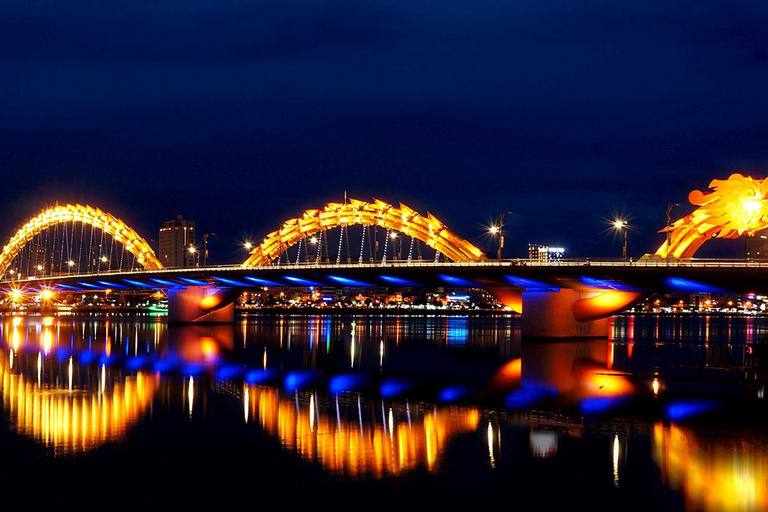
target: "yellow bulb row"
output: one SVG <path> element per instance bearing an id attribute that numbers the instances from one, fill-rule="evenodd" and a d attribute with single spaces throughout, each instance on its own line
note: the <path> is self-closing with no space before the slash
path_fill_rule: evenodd
<path id="1" fill-rule="evenodd" d="M 430 213 L 424 216 L 400 202 L 399 208 L 377 199 L 371 203 L 353 199 L 346 203 L 327 203 L 323 209 L 313 209 L 305 211 L 301 217 L 286 220 L 280 229 L 269 234 L 260 245 L 252 249 L 250 256 L 242 267 L 249 268 L 268 265 L 285 251 L 303 238 L 316 239 L 312 237 L 317 233 L 331 228 L 354 225 L 368 226 L 373 225 L 397 231 L 421 241 L 453 261 L 462 262 L 481 261 L 487 259 L 481 250 L 448 230 L 443 223 Z"/>

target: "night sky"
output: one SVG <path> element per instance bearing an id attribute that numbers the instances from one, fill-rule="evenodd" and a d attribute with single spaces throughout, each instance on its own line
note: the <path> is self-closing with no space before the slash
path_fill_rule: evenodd
<path id="1" fill-rule="evenodd" d="M 508 209 L 506 256 L 525 256 L 528 242 L 564 245 L 567 257 L 620 257 L 621 241 L 608 230 L 608 220 L 621 213 L 630 221 L 629 253 L 636 258 L 659 247 L 667 202 L 680 202 L 674 217 L 690 212 L 687 194 L 735 171 L 768 177 L 768 2 L 731 0 L 721 2 L 478 0 L 280 1 L 113 0 L 107 1 L 0 1 L 0 158 L 3 198 L 0 208 L 0 235 L 4 241 L 28 218 L 55 201 L 89 203 L 115 213 L 147 238 L 156 240 L 160 221 L 182 214 L 198 223 L 198 232 L 216 232 L 209 242 L 212 263 L 240 262 L 246 256 L 237 244 L 248 237 L 256 240 L 302 210 L 349 197 L 402 202 L 425 214 L 428 209 L 460 235 L 488 250 L 496 249 L 483 226 Z M 712 243 L 696 255 L 739 255 L 740 242 Z"/>

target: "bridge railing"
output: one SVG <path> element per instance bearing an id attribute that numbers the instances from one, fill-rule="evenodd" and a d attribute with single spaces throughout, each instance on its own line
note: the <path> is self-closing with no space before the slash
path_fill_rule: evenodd
<path id="1" fill-rule="evenodd" d="M 768 268 L 768 261 L 761 261 L 738 259 L 672 259 L 668 260 L 658 258 L 633 261 L 584 259 L 566 259 L 545 262 L 526 259 L 513 259 L 491 260 L 479 262 L 442 262 L 410 260 L 404 260 L 380 262 L 346 263 L 326 263 L 306 262 L 277 264 L 247 269 L 251 272 L 272 271 L 279 269 L 316 269 L 320 270 L 372 268 L 451 268 L 455 267 L 472 268 L 495 267 L 579 267 L 590 266 L 594 267 L 687 268 Z M 203 267 L 193 267 L 152 270 L 136 269 L 132 271 L 118 270 L 109 270 L 86 274 L 66 273 L 10 279 L 6 276 L 0 283 L 19 283 L 63 279 L 100 277 L 108 280 L 109 275 L 134 276 L 162 274 L 193 274 L 203 272 L 229 272 L 245 270 L 240 263 L 235 265 L 211 265 Z"/>

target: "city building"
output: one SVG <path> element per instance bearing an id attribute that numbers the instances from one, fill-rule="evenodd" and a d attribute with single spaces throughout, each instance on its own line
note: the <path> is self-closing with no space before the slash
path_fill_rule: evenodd
<path id="1" fill-rule="evenodd" d="M 754 236 L 747 236 L 745 240 L 745 258 L 748 260 L 755 260 L 768 261 L 768 236 L 764 234 L 758 234 Z"/>
<path id="2" fill-rule="evenodd" d="M 190 248 L 195 248 L 195 222 L 184 219 L 182 215 L 178 215 L 176 220 L 170 220 L 162 222 L 160 228 L 158 249 L 158 257 L 163 265 L 168 268 L 191 267 L 196 266 L 199 256 L 196 251 L 191 253 Z"/>
<path id="3" fill-rule="evenodd" d="M 528 257 L 529 261 L 544 263 L 551 263 L 560 261 L 562 259 L 565 249 L 561 247 L 551 247 L 547 245 L 529 244 L 528 247 Z"/>

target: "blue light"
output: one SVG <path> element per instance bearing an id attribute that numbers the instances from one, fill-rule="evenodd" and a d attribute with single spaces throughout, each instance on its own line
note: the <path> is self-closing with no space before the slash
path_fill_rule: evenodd
<path id="1" fill-rule="evenodd" d="M 535 404 L 549 397 L 557 395 L 557 388 L 538 386 L 527 386 L 522 389 L 517 390 L 509 394 L 506 399 L 506 407 L 510 409 L 516 409 L 525 408 Z"/>
<path id="2" fill-rule="evenodd" d="M 100 284 L 111 288 L 127 288 L 126 286 L 104 281 L 96 281 Z"/>
<path id="3" fill-rule="evenodd" d="M 191 363 L 184 366 L 183 373 L 185 375 L 190 375 L 192 376 L 197 375 L 202 372 L 203 368 L 202 364 L 195 363 Z"/>
<path id="4" fill-rule="evenodd" d="M 165 280 L 154 278 L 150 278 L 150 280 L 161 285 L 170 287 L 175 288 L 185 288 L 182 286 L 178 284 L 180 283 L 177 283 Z"/>
<path id="5" fill-rule="evenodd" d="M 582 414 L 599 414 L 614 408 L 625 402 L 625 399 L 620 397 L 609 397 L 599 396 L 597 397 L 589 397 L 582 400 L 580 407 Z"/>
<path id="6" fill-rule="evenodd" d="M 292 392 L 300 389 L 313 383 L 316 377 L 312 372 L 289 372 L 284 379 L 284 385 L 287 391 Z"/>
<path id="7" fill-rule="evenodd" d="M 405 380 L 395 379 L 382 382 L 380 389 L 381 396 L 387 398 L 398 396 L 405 392 L 406 392 L 413 388 L 413 383 Z"/>
<path id="8" fill-rule="evenodd" d="M 84 364 L 88 364 L 92 363 L 95 359 L 97 354 L 91 351 L 83 351 L 80 355 L 80 362 Z"/>
<path id="9" fill-rule="evenodd" d="M 78 291 L 83 290 L 83 288 L 79 288 L 71 285 L 61 284 L 56 284 L 53 286 Z"/>
<path id="10" fill-rule="evenodd" d="M 322 296 L 322 301 L 326 302 L 330 302 L 334 300 L 334 298 L 329 296 L 324 296 L 323 298 Z"/>
<path id="11" fill-rule="evenodd" d="M 234 378 L 238 376 L 243 372 L 243 368 L 240 365 L 231 365 L 223 366 L 216 371 L 216 377 L 223 379 L 230 379 Z"/>
<path id="12" fill-rule="evenodd" d="M 125 363 L 125 368 L 128 370 L 139 370 L 147 366 L 150 362 L 150 357 L 143 355 L 134 357 L 128 358 Z"/>
<path id="13" fill-rule="evenodd" d="M 58 362 L 59 361 L 64 361 L 69 358 L 72 354 L 70 350 L 66 349 L 59 349 L 56 354 Z"/>
<path id="14" fill-rule="evenodd" d="M 469 295 L 452 295 L 448 296 L 448 301 L 452 301 L 465 302 L 469 300 Z"/>
<path id="15" fill-rule="evenodd" d="M 380 275 L 380 279 L 390 284 L 401 286 L 421 286 L 420 284 L 413 281 L 401 278 L 390 276 Z"/>
<path id="16" fill-rule="evenodd" d="M 230 279 L 218 277 L 214 277 L 215 280 L 234 286 L 243 287 L 253 286 L 248 283 L 245 283 L 238 281 Z"/>
<path id="17" fill-rule="evenodd" d="M 461 385 L 456 385 L 454 386 L 449 386 L 443 389 L 439 392 L 438 397 L 439 401 L 446 402 L 453 402 L 461 399 L 467 396 L 470 390 L 467 386 Z"/>
<path id="18" fill-rule="evenodd" d="M 282 286 L 281 284 L 273 281 L 258 278 L 254 277 L 246 276 L 245 279 L 256 283 L 262 286 Z"/>
<path id="19" fill-rule="evenodd" d="M 543 282 L 515 276 L 511 275 L 505 275 L 504 277 L 513 285 L 520 288 L 524 288 L 528 291 L 559 291 L 559 289 Z"/>
<path id="20" fill-rule="evenodd" d="M 177 369 L 181 366 L 181 359 L 176 356 L 170 356 L 166 359 L 156 361 L 153 365 L 153 371 L 163 373 L 169 372 L 173 371 Z"/>
<path id="21" fill-rule="evenodd" d="M 157 286 L 149 283 L 146 283 L 138 281 L 126 279 L 123 279 L 123 281 L 133 285 L 138 286 L 144 288 L 157 288 Z"/>
<path id="22" fill-rule="evenodd" d="M 102 289 L 102 287 L 88 283 L 82 282 L 78 282 L 79 285 L 89 288 L 98 289 Z"/>
<path id="23" fill-rule="evenodd" d="M 333 280 L 337 282 L 346 286 L 369 287 L 374 285 L 367 283 L 339 276 L 335 276 L 329 275 L 328 277 Z"/>
<path id="24" fill-rule="evenodd" d="M 255 370 L 252 370 L 246 373 L 245 378 L 245 382 L 251 384 L 257 384 L 267 382 L 277 377 L 278 373 L 276 370 L 266 369 L 259 369 Z"/>
<path id="25" fill-rule="evenodd" d="M 188 278 L 183 277 L 179 277 L 179 279 L 190 284 L 201 286 L 205 286 L 210 284 L 199 280 Z"/>
<path id="26" fill-rule="evenodd" d="M 682 278 L 670 277 L 665 280 L 667 286 L 679 291 L 703 293 L 725 293 L 725 291 L 716 287 Z"/>
<path id="27" fill-rule="evenodd" d="M 584 284 L 591 287 L 605 290 L 628 291 L 634 291 L 634 288 L 618 282 L 600 279 L 584 276 L 580 277 L 580 279 Z"/>
<path id="28" fill-rule="evenodd" d="M 283 276 L 286 280 L 290 281 L 293 283 L 300 284 L 304 286 L 321 286 L 321 284 L 319 283 L 304 279 L 293 276 Z"/>
<path id="29" fill-rule="evenodd" d="M 465 279 L 452 276 L 445 275 L 440 273 L 438 276 L 442 281 L 454 286 L 467 287 L 475 287 L 479 286 L 479 285 L 470 281 Z"/>
<path id="30" fill-rule="evenodd" d="M 710 400 L 680 400 L 668 404 L 665 408 L 665 414 L 667 418 L 673 421 L 679 421 L 706 412 L 716 409 L 720 404 L 719 402 Z"/>
<path id="31" fill-rule="evenodd" d="M 328 384 L 329 391 L 334 394 L 338 394 L 347 391 L 359 389 L 367 383 L 367 379 L 364 375 L 356 374 L 346 374 L 344 375 L 338 375 L 331 378 Z"/>

